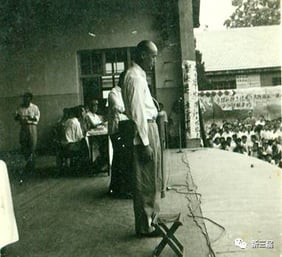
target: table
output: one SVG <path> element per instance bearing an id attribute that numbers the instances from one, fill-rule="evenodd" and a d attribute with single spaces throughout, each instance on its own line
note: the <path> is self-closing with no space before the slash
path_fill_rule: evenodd
<path id="1" fill-rule="evenodd" d="M 0 160 L 0 249 L 7 245 L 15 242 L 19 240 L 17 226 L 14 213 L 13 204 L 10 187 L 10 184 L 8 174 L 7 167 L 4 161 Z"/>
<path id="2" fill-rule="evenodd" d="M 105 143 L 106 147 L 106 152 L 107 156 L 104 157 L 107 159 L 108 167 L 108 173 L 110 176 L 111 165 L 113 152 L 110 137 L 108 133 L 108 130 L 106 126 L 100 126 L 96 128 L 88 131 L 87 130 L 86 136 L 86 140 L 88 145 L 89 151 L 89 156 L 92 163 L 94 163 L 100 154 L 99 147 L 100 142 L 101 144 Z"/>

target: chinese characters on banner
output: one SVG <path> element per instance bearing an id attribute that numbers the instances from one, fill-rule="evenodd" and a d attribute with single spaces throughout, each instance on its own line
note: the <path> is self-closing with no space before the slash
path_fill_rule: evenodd
<path id="1" fill-rule="evenodd" d="M 196 65 L 195 61 L 186 60 L 182 63 L 184 90 L 184 105 L 185 119 L 186 139 L 191 139 L 200 138 L 200 125 L 199 121 L 198 102 L 198 91 L 197 78 Z"/>
<path id="2" fill-rule="evenodd" d="M 199 100 L 204 117 L 206 113 L 213 113 L 213 116 L 216 118 L 217 113 L 215 113 L 216 110 L 220 116 L 224 112 L 229 111 L 229 113 L 233 111 L 244 111 L 252 110 L 257 117 L 261 114 L 270 119 L 281 116 L 281 86 L 274 86 L 270 87 L 266 87 L 250 88 L 243 89 L 225 90 L 221 90 L 199 91 Z"/>

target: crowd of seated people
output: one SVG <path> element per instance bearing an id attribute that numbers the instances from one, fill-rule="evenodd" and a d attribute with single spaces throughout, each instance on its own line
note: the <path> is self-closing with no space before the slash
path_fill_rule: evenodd
<path id="1" fill-rule="evenodd" d="M 282 156 L 282 130 L 281 119 L 271 120 L 265 120 L 263 116 L 261 116 L 256 120 L 250 116 L 243 120 L 229 121 L 223 121 L 221 125 L 213 122 L 206 130 L 207 138 L 206 142 L 208 147 L 220 149 L 239 153 L 255 157 L 273 164 L 282 167 L 281 154 Z"/>
<path id="2" fill-rule="evenodd" d="M 97 114 L 98 100 L 91 100 L 88 106 L 83 106 L 81 105 L 69 108 L 64 108 L 62 118 L 57 123 L 54 130 L 55 135 L 55 139 L 57 143 L 57 154 L 59 166 L 64 166 L 73 165 L 65 162 L 64 156 L 72 156 L 71 160 L 74 159 L 78 169 L 82 167 L 88 171 L 90 171 L 92 167 L 97 171 L 105 171 L 106 167 L 101 167 L 107 165 L 107 161 L 104 160 L 107 155 L 105 148 L 105 143 L 99 138 L 96 139 L 89 144 L 89 140 L 87 136 L 87 132 L 94 129 L 106 129 L 107 124 L 103 117 Z"/>

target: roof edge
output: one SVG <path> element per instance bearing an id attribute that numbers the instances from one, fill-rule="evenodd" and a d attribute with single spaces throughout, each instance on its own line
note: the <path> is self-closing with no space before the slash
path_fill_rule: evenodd
<path id="1" fill-rule="evenodd" d="M 277 71 L 281 71 L 281 66 L 273 66 L 275 67 L 271 67 L 253 68 L 241 69 L 225 70 L 207 71 L 204 73 L 207 75 L 225 75 L 237 73 L 238 74 L 242 74 L 258 72 L 262 72 Z"/>

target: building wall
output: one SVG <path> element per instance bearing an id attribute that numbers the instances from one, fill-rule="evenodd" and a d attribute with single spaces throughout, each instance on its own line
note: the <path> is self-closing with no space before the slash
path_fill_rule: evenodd
<path id="1" fill-rule="evenodd" d="M 63 108 L 73 106 L 81 103 L 82 99 L 78 70 L 77 54 L 78 50 L 107 48 L 128 47 L 135 46 L 140 40 L 149 39 L 157 43 L 161 42 L 160 33 L 155 25 L 157 16 L 149 9 L 150 1 L 146 0 L 143 5 L 129 11 L 128 8 L 134 8 L 132 3 L 126 8 L 116 10 L 116 4 L 109 10 L 101 9 L 93 16 L 100 22 L 91 26 L 81 23 L 74 27 L 67 28 L 63 31 L 53 30 L 33 39 L 33 44 L 16 50 L 10 51 L 6 58 L 0 60 L 0 88 L 2 93 L 0 97 L 0 129 L 1 133 L 0 146 L 0 151 L 13 150 L 19 149 L 18 138 L 19 126 L 13 119 L 16 108 L 20 103 L 20 95 L 26 91 L 32 91 L 34 95 L 33 102 L 39 106 L 41 113 L 41 120 L 38 127 L 39 131 L 39 148 L 48 149 L 52 143 L 51 136 L 51 128 L 60 117 Z M 161 48 L 156 67 L 157 99 L 164 103 L 165 108 L 169 113 L 172 103 L 178 98 L 178 89 L 181 85 L 181 69 L 179 47 Z M 89 32 L 96 35 L 90 37 Z"/>
<path id="2" fill-rule="evenodd" d="M 260 75 L 261 81 L 261 85 L 264 86 L 276 86 L 273 83 L 273 78 L 280 78 L 280 84 L 281 86 L 281 70 L 279 71 L 267 72 L 261 73 L 261 77 Z M 278 85 L 279 85 L 279 84 L 275 84 Z"/>
<path id="3" fill-rule="evenodd" d="M 178 100 L 181 95 L 182 82 L 182 78 L 181 59 L 179 45 L 169 48 L 163 49 L 161 58 L 159 57 L 157 61 L 156 72 L 157 79 L 156 83 L 157 93 L 157 97 L 158 101 L 164 104 L 164 110 L 169 114 L 171 111 L 173 103 Z"/>
<path id="4" fill-rule="evenodd" d="M 225 74 L 220 74 L 209 72 L 207 75 L 207 79 L 209 80 L 213 87 L 213 89 L 225 89 L 240 88 L 244 88 L 244 84 L 243 86 L 239 84 L 238 80 L 238 76 L 242 76 L 246 75 L 250 78 L 253 77 L 253 78 L 257 77 L 259 79 L 254 81 L 252 86 L 258 85 L 256 86 L 265 87 L 278 85 L 280 84 L 273 84 L 273 78 L 280 78 L 281 81 L 281 70 L 277 69 L 273 69 L 271 68 L 268 70 L 252 72 L 246 70 L 246 72 L 242 71 L 236 73 L 236 72 L 230 73 L 232 72 L 228 72 Z M 246 87 L 248 87 L 247 84 Z"/>

